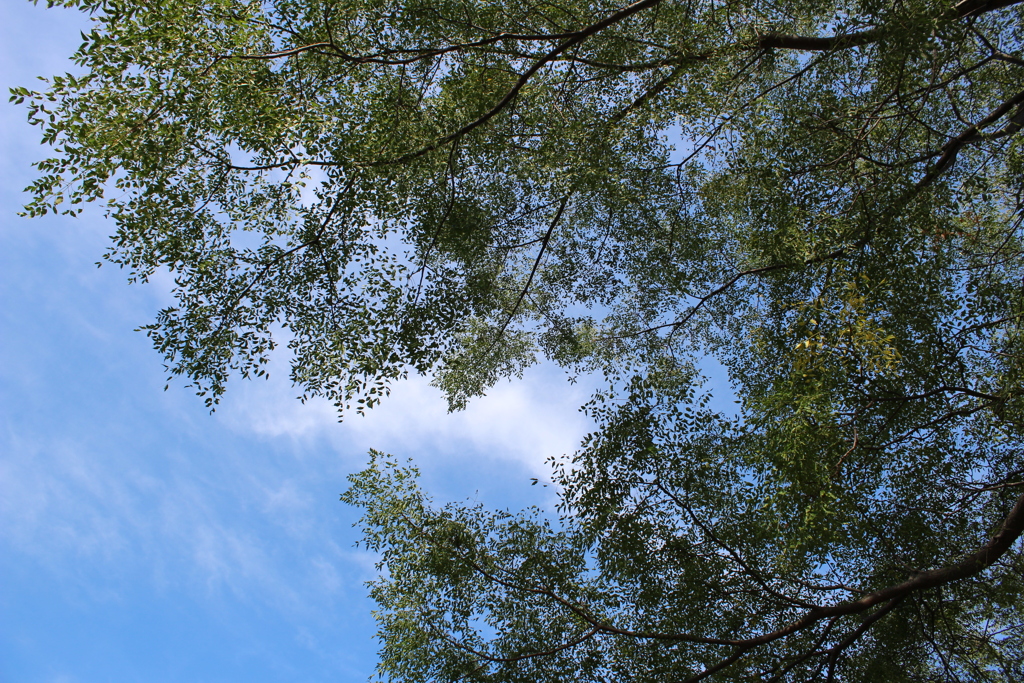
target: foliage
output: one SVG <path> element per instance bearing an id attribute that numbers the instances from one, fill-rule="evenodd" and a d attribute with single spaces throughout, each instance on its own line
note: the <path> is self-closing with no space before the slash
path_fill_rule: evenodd
<path id="1" fill-rule="evenodd" d="M 96 24 L 75 55 L 81 73 L 52 78 L 43 91 L 12 90 L 56 154 L 40 164 L 27 213 L 70 212 L 101 198 L 117 230 L 108 258 L 142 281 L 161 268 L 174 273 L 177 302 L 146 328 L 174 374 L 185 376 L 214 404 L 231 374 L 260 375 L 278 337 L 292 349 L 292 377 L 308 396 L 327 395 L 342 408 L 370 407 L 409 371 L 430 374 L 456 408 L 541 357 L 609 380 L 587 407 L 598 426 L 570 461 L 555 463 L 562 499 L 559 522 L 462 506 L 433 507 L 416 487 L 414 472 L 377 453 L 345 498 L 366 508 L 366 543 L 382 554 L 385 573 L 372 589 L 381 607 L 382 675 L 399 680 L 652 680 L 1012 681 L 1024 678 L 1020 532 L 1024 529 L 1021 330 L 1024 284 L 1022 233 L 1024 13 L 1016 0 L 805 2 L 641 0 L 633 4 L 507 0 L 50 0 L 89 11 Z M 738 402 L 734 415 L 711 411 L 698 368 L 709 357 L 727 368 Z"/>

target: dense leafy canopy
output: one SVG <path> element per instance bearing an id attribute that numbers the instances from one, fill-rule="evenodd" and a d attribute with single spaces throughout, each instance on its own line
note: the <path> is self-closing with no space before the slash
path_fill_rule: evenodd
<path id="1" fill-rule="evenodd" d="M 90 12 L 96 23 L 75 56 L 83 73 L 51 79 L 44 91 L 14 90 L 57 153 L 40 164 L 30 215 L 103 199 L 116 228 L 109 259 L 144 280 L 160 268 L 173 272 L 177 302 L 147 328 L 173 373 L 187 376 L 213 403 L 231 373 L 260 374 L 277 337 L 293 352 L 292 376 L 307 396 L 327 395 L 342 408 L 369 406 L 409 371 L 430 374 L 456 407 L 543 356 L 574 372 L 603 372 L 608 384 L 587 407 L 598 426 L 571 460 L 555 462 L 562 503 L 557 525 L 538 512 L 513 515 L 464 506 L 433 507 L 415 485 L 415 472 L 378 453 L 345 498 L 365 507 L 366 541 L 387 568 L 372 590 L 381 607 L 382 676 L 405 681 L 717 680 L 1024 681 L 1024 557 L 1022 316 L 1024 312 L 1024 135 L 1024 6 L 1012 0 L 712 1 L 345 0 L 55 0 Z M 738 402 L 732 415 L 711 410 L 699 370 L 711 358 L 727 368 Z"/>

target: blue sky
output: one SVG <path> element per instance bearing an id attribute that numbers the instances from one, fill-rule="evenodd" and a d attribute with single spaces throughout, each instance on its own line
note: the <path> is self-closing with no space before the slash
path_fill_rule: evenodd
<path id="1" fill-rule="evenodd" d="M 546 475 L 545 458 L 572 451 L 588 425 L 577 409 L 586 399 L 586 388 L 569 386 L 558 372 L 539 367 L 522 382 L 501 385 L 462 414 L 446 415 L 442 398 L 422 380 L 407 382 L 373 414 L 338 424 L 330 405 L 295 401 L 284 362 L 272 368 L 270 382 L 234 382 L 221 408 L 213 415 L 178 381 L 165 392 L 161 361 L 135 327 L 147 323 L 168 299 L 162 281 L 130 288 L 117 268 L 95 266 L 112 229 L 96 206 L 80 218 L 23 219 L 16 216 L 33 173 L 29 164 L 45 153 L 19 107 L 0 107 L 0 471 L 0 683 L 142 681 L 366 681 L 376 660 L 375 629 L 363 583 L 374 576 L 374 558 L 354 546 L 358 513 L 337 501 L 349 473 L 363 468 L 370 447 L 414 458 L 423 473 L 423 486 L 439 500 L 475 499 L 499 507 L 551 503 L 552 489 L 530 486 L 529 477 Z M 32 84 L 35 76 L 74 70 L 65 59 L 77 45 L 84 18 L 67 10 L 49 10 L 18 0 L 0 2 L 0 77 L 3 87 Z"/>

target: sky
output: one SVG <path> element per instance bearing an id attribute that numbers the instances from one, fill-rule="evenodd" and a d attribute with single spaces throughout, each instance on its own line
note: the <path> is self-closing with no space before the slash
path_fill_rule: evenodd
<path id="1" fill-rule="evenodd" d="M 363 418 L 353 415 L 341 424 L 329 403 L 296 401 L 284 361 L 272 366 L 270 381 L 233 381 L 220 408 L 213 414 L 179 381 L 166 385 L 161 361 L 138 328 L 169 302 L 165 279 L 129 287 L 124 273 L 109 265 L 96 268 L 113 228 L 95 206 L 81 217 L 20 218 L 15 214 L 27 198 L 21 191 L 34 177 L 30 164 L 47 153 L 20 107 L 0 105 L 0 587 L 0 683 L 366 681 L 376 662 L 375 626 L 364 583 L 376 576 L 375 557 L 356 547 L 358 511 L 339 502 L 348 475 L 365 467 L 370 447 L 413 459 L 422 472 L 422 486 L 438 501 L 474 500 L 493 507 L 553 506 L 553 489 L 530 485 L 530 477 L 547 478 L 546 458 L 572 452 L 590 425 L 578 409 L 589 393 L 548 366 L 533 369 L 523 381 L 501 384 L 462 413 L 448 415 L 439 393 L 419 377 L 398 386 L 386 403 Z M 66 59 L 77 46 L 86 19 L 71 10 L 45 9 L 23 0 L 0 1 L 0 86 L 32 86 L 36 76 L 75 71 Z"/>

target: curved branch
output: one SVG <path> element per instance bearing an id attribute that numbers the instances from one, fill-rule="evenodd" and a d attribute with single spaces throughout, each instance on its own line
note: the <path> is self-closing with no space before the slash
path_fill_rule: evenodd
<path id="1" fill-rule="evenodd" d="M 599 633 L 599 629 L 593 628 L 577 637 L 563 643 L 542 651 L 534 651 L 508 657 L 496 657 L 462 643 L 442 632 L 435 630 L 436 635 L 455 647 L 471 654 L 478 658 L 488 662 L 501 664 L 514 663 L 535 658 L 553 655 L 581 644 Z"/>
<path id="2" fill-rule="evenodd" d="M 481 355 L 481 359 L 486 358 L 503 337 L 522 304 L 533 282 L 553 232 L 562 216 L 570 196 L 566 195 L 561 201 L 547 232 L 541 241 L 541 246 L 525 285 L 521 291 L 515 304 L 505 322 L 486 351 Z"/>
<path id="3" fill-rule="evenodd" d="M 354 55 L 340 51 L 333 42 L 319 42 L 270 53 L 256 54 L 221 55 L 216 60 L 232 59 L 249 60 L 271 60 L 288 57 L 310 51 L 339 58 L 344 61 L 359 64 L 376 64 L 390 66 L 406 65 L 430 58 L 477 47 L 483 47 L 508 40 L 521 41 L 546 41 L 559 40 L 576 35 L 572 33 L 554 34 L 519 34 L 503 32 L 494 36 L 471 42 L 454 44 L 441 48 L 416 48 L 389 50 L 363 55 Z M 412 55 L 404 58 L 389 58 L 390 55 Z M 325 48 L 330 52 L 319 52 Z"/>
<path id="4" fill-rule="evenodd" d="M 851 34 L 824 37 L 791 35 L 772 32 L 762 35 L 756 42 L 757 48 L 768 49 L 772 48 L 803 51 L 831 51 L 847 49 L 876 42 L 882 37 L 883 32 L 880 26 Z M 973 17 L 1020 3 L 1024 0 L 963 0 L 945 14 L 949 19 L 956 20 Z"/>
<path id="5" fill-rule="evenodd" d="M 833 680 L 834 667 L 840 653 L 859 638 L 877 621 L 891 611 L 912 592 L 928 589 L 970 577 L 990 566 L 1008 551 L 1024 530 L 1024 495 L 1022 495 L 1004 520 L 998 532 L 986 545 L 954 565 L 924 572 L 905 582 L 876 591 L 854 601 L 833 606 L 812 609 L 805 616 L 782 629 L 757 637 L 734 642 L 737 648 L 731 655 L 688 681 L 696 682 L 733 663 L 749 650 L 808 628 L 822 619 L 838 617 L 865 611 L 878 604 L 886 603 L 883 607 L 864 619 L 858 627 L 842 641 L 828 651 L 828 681 Z"/>
<path id="6" fill-rule="evenodd" d="M 751 638 L 735 639 L 717 638 L 685 633 L 663 633 L 632 631 L 617 627 L 594 616 L 590 611 L 544 586 L 529 586 L 501 578 L 459 549 L 451 548 L 475 571 L 488 580 L 512 590 L 549 598 L 583 619 L 592 628 L 580 637 L 547 651 L 528 653 L 508 659 L 492 658 L 492 661 L 509 661 L 552 654 L 599 634 L 620 635 L 634 638 L 728 646 L 735 648 L 731 654 L 703 671 L 687 679 L 687 683 L 695 683 L 733 664 L 751 650 L 808 628 L 827 618 L 832 625 L 838 617 L 865 612 L 880 604 L 885 605 L 867 617 L 844 639 L 822 654 L 827 654 L 830 674 L 840 653 L 859 638 L 875 623 L 912 593 L 958 581 L 975 575 L 997 562 L 1024 533 L 1024 495 L 1021 495 L 1004 519 L 997 533 L 983 546 L 953 565 L 923 572 L 906 581 L 870 593 L 856 600 L 827 607 L 813 607 L 799 619 L 780 629 Z M 434 543 L 438 541 L 403 514 L 403 518 L 418 532 Z"/>
<path id="7" fill-rule="evenodd" d="M 873 401 L 906 401 L 926 399 L 939 394 L 951 393 L 967 395 L 972 397 L 994 402 L 1003 401 L 1008 397 L 1002 397 L 963 387 L 943 385 L 920 394 L 901 396 L 891 396 L 887 397 L 869 396 L 867 398 Z"/>
<path id="8" fill-rule="evenodd" d="M 696 683 L 718 672 L 739 660 L 751 647 L 738 647 L 729 657 L 706 669 L 702 672 L 685 680 L 684 683 Z"/>
<path id="9" fill-rule="evenodd" d="M 875 591 L 857 600 L 832 606 L 812 609 L 800 619 L 777 631 L 739 642 L 743 644 L 757 645 L 773 641 L 808 627 L 824 618 L 854 614 L 865 611 L 878 604 L 902 598 L 913 592 L 935 587 L 973 576 L 990 566 L 1008 551 L 1024 530 L 1024 495 L 1022 495 L 1004 520 L 999 530 L 988 543 L 956 564 L 923 572 L 905 582 Z"/>
<path id="10" fill-rule="evenodd" d="M 785 268 L 791 267 L 791 264 L 781 264 L 768 266 L 742 271 L 735 274 L 727 281 L 699 299 L 690 309 L 683 318 L 670 323 L 650 327 L 638 331 L 620 335 L 607 335 L 600 339 L 626 339 L 657 331 L 669 327 L 673 333 L 685 324 L 712 298 L 728 290 L 740 280 L 746 276 L 759 274 Z"/>
<path id="11" fill-rule="evenodd" d="M 756 46 L 761 49 L 781 49 L 803 51 L 829 51 L 846 49 L 876 42 L 882 33 L 878 27 L 852 34 L 822 37 L 789 35 L 772 32 L 765 34 L 756 41 Z"/>
<path id="12" fill-rule="evenodd" d="M 454 132 L 449 134 L 426 146 L 393 159 L 367 163 L 366 166 L 373 167 L 403 163 L 427 154 L 463 136 L 487 122 L 511 103 L 522 89 L 538 71 L 562 53 L 609 27 L 626 19 L 641 11 L 657 6 L 663 0 L 640 0 L 598 22 L 573 34 L 534 63 L 527 71 L 523 73 L 512 87 L 492 108 L 476 119 Z"/>
<path id="13" fill-rule="evenodd" d="M 978 17 L 982 14 L 1018 4 L 1024 0 L 963 0 L 955 6 L 956 18 Z"/>
<path id="14" fill-rule="evenodd" d="M 694 524 L 715 544 L 724 550 L 764 591 L 782 601 L 797 606 L 812 609 L 820 606 L 818 605 L 797 599 L 775 590 L 769 584 L 768 578 L 745 561 L 740 554 L 718 537 L 710 526 L 704 523 L 693 510 L 689 503 L 682 500 L 663 485 L 657 480 L 654 485 L 673 501 L 679 507 L 686 512 Z"/>
<path id="15" fill-rule="evenodd" d="M 899 605 L 905 596 L 899 596 L 891 600 L 882 607 L 864 619 L 859 626 L 842 641 L 828 650 L 829 656 L 827 664 L 828 668 L 828 683 L 831 683 L 834 679 L 835 666 L 841 653 L 857 640 L 879 620 Z"/>
<path id="16" fill-rule="evenodd" d="M 923 188 L 932 182 L 948 168 L 952 165 L 961 149 L 967 144 L 985 139 L 980 130 L 1000 119 L 1016 107 L 1024 107 L 1024 90 L 1003 103 L 982 120 L 975 124 L 968 127 L 959 135 L 948 142 L 942 148 L 940 157 L 914 188 L 915 192 Z M 1018 132 L 1024 123 L 1024 108 L 1022 108 L 1003 129 L 995 133 L 992 138 L 1003 137 Z"/>

